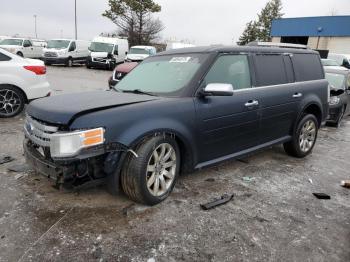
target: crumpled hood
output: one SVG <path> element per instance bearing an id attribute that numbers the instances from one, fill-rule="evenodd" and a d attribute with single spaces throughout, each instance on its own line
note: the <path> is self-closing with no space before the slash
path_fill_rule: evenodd
<path id="1" fill-rule="evenodd" d="M 106 58 L 108 56 L 108 52 L 91 52 L 90 54 L 92 58 Z"/>
<path id="2" fill-rule="evenodd" d="M 147 54 L 128 54 L 126 58 L 126 59 L 135 60 L 143 60 L 148 57 L 150 56 Z"/>
<path id="3" fill-rule="evenodd" d="M 27 113 L 31 116 L 39 120 L 54 124 L 62 124 L 67 125 L 76 118 L 87 113 L 116 107 L 160 99 L 159 97 L 155 97 L 144 95 L 125 93 L 121 93 L 113 91 L 96 91 L 92 92 L 76 93 L 53 96 L 36 100 L 30 103 L 27 108 Z"/>

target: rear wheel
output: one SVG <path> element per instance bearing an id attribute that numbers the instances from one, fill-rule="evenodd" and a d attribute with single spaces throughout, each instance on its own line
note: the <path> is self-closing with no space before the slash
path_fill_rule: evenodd
<path id="1" fill-rule="evenodd" d="M 136 151 L 138 158 L 131 154 L 129 156 L 122 171 L 121 176 L 122 187 L 124 191 L 132 200 L 149 205 L 154 205 L 166 199 L 173 189 L 177 177 L 179 172 L 180 162 L 180 153 L 179 148 L 175 140 L 169 137 L 157 136 L 149 139 L 140 145 Z"/>
<path id="2" fill-rule="evenodd" d="M 22 92 L 17 88 L 12 86 L 1 86 L 0 89 L 0 118 L 8 118 L 13 117 L 17 115 L 22 112 L 24 107 L 25 101 L 25 97 L 24 97 Z"/>
<path id="3" fill-rule="evenodd" d="M 318 122 L 315 116 L 311 114 L 307 114 L 303 116 L 300 120 L 293 136 L 292 140 L 284 144 L 284 148 L 287 154 L 295 157 L 302 158 L 306 156 L 311 153 L 315 144 L 317 138 L 318 128 Z"/>

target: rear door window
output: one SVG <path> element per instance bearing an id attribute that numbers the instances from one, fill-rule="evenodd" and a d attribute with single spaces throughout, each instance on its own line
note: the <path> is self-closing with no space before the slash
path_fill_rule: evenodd
<path id="1" fill-rule="evenodd" d="M 292 60 L 295 73 L 296 82 L 297 81 L 308 81 L 312 80 L 323 79 L 324 75 L 322 65 L 319 56 L 315 54 L 293 54 Z"/>
<path id="2" fill-rule="evenodd" d="M 205 85 L 212 83 L 222 83 L 231 84 L 235 90 L 239 89 L 250 88 L 251 86 L 251 80 L 248 59 L 246 55 L 223 55 L 218 58 L 213 65 L 209 71 L 204 79 Z"/>
<path id="3" fill-rule="evenodd" d="M 256 75 L 257 86 L 266 86 L 283 84 L 287 83 L 291 81 L 291 79 L 288 79 L 287 74 L 286 66 L 284 60 L 284 55 L 280 54 L 256 54 L 254 58 L 255 63 Z M 289 68 L 290 71 L 290 65 Z"/>

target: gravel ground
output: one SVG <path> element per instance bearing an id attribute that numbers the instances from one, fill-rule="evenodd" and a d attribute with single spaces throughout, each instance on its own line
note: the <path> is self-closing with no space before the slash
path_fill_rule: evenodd
<path id="1" fill-rule="evenodd" d="M 0 120 L 0 154 L 12 155 L 16 161 L 0 165 L 0 261 L 281 261 L 350 261 L 350 190 L 339 186 L 341 180 L 350 178 L 350 116 L 339 129 L 328 127 L 321 130 L 313 154 L 304 159 L 295 159 L 285 155 L 281 146 L 272 147 L 239 161 L 229 161 L 217 166 L 201 170 L 189 175 L 180 177 L 172 194 L 166 201 L 154 207 L 148 207 L 133 203 L 123 195 L 116 197 L 110 195 L 101 187 L 76 192 L 58 191 L 52 187 L 52 182 L 41 176 L 28 172 L 21 173 L 8 171 L 7 167 L 22 163 L 23 115 L 14 119 Z M 105 89 L 111 72 L 81 68 L 48 67 L 48 78 L 55 93 Z M 227 204 L 208 211 L 201 210 L 199 205 L 226 193 L 235 195 L 234 199 Z M 320 200 L 313 197 L 312 192 L 324 192 L 331 196 L 331 200 Z M 251 177 L 250 182 L 242 177 Z"/>

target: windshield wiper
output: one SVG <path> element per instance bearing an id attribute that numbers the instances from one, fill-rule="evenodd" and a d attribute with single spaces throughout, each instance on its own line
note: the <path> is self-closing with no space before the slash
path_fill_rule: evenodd
<path id="1" fill-rule="evenodd" d="M 157 95 L 151 92 L 149 92 L 143 91 L 139 89 L 129 90 L 124 90 L 118 89 L 118 91 L 120 91 L 124 93 L 130 93 L 139 94 L 143 94 L 151 96 L 157 96 Z"/>

